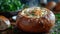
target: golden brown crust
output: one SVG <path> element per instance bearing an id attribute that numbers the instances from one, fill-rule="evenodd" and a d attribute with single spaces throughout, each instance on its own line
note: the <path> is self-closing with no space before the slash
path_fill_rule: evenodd
<path id="1" fill-rule="evenodd" d="M 54 11 L 59 11 L 60 13 L 60 2 L 58 3 L 57 4 L 54 9 Z"/>
<path id="2" fill-rule="evenodd" d="M 8 28 L 10 25 L 10 21 L 5 17 L 1 15 L 0 16 L 0 30 L 4 30 Z"/>
<path id="3" fill-rule="evenodd" d="M 56 2 L 52 1 L 48 3 L 47 2 L 46 8 L 51 10 L 52 9 L 56 6 Z"/>
<path id="4" fill-rule="evenodd" d="M 8 20 L 6 17 L 2 16 L 0 16 L 0 19 L 4 20 L 2 21 Z"/>
<path id="5" fill-rule="evenodd" d="M 54 14 L 50 11 L 48 11 L 48 15 L 47 13 L 44 17 L 36 18 L 28 18 L 21 15 L 19 14 L 21 13 L 18 14 L 16 24 L 17 22 L 17 26 L 18 28 L 24 30 L 22 31 L 31 32 L 49 32 L 49 30 L 53 27 L 55 22 L 55 18 Z"/>

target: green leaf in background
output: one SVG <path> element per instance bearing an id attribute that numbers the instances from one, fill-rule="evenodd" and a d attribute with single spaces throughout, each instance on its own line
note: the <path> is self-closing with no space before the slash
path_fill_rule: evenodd
<path id="1" fill-rule="evenodd" d="M 54 32 L 51 34 L 60 34 L 60 14 L 58 13 L 56 14 L 55 15 L 56 19 L 55 26 L 53 29 Z"/>
<path id="2" fill-rule="evenodd" d="M 15 11 L 21 9 L 21 8 L 23 4 L 21 4 L 20 0 L 0 0 L 0 12 L 6 12 Z"/>
<path id="3" fill-rule="evenodd" d="M 51 34 L 56 34 L 56 32 L 55 32 Z"/>
<path id="4" fill-rule="evenodd" d="M 54 15 L 57 17 L 60 17 L 60 14 L 59 13 Z"/>

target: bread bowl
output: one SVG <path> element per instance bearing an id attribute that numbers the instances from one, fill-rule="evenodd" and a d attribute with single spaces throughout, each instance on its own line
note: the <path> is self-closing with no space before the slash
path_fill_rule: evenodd
<path id="1" fill-rule="evenodd" d="M 51 10 L 56 6 L 56 2 L 52 1 L 50 2 L 48 2 L 46 6 L 46 8 Z"/>
<path id="2" fill-rule="evenodd" d="M 59 1 L 55 7 L 54 6 L 54 11 L 59 11 L 60 13 L 60 3 Z"/>
<path id="3" fill-rule="evenodd" d="M 4 16 L 0 15 L 0 31 L 3 31 L 9 28 L 10 27 L 10 23 L 9 19 Z"/>
<path id="4" fill-rule="evenodd" d="M 45 8 L 35 7 L 29 7 L 31 8 L 27 8 L 23 10 L 21 11 L 23 12 L 19 12 L 16 19 L 16 24 L 18 28 L 26 32 L 33 32 L 37 33 L 38 32 L 43 32 L 41 33 L 45 32 L 46 33 L 50 31 L 50 29 L 52 29 L 55 23 L 55 16 L 52 11 L 49 10 Z"/>

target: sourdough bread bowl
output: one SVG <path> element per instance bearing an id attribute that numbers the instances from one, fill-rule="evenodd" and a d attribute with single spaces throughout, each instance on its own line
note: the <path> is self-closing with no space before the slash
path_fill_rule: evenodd
<path id="1" fill-rule="evenodd" d="M 51 10 L 58 4 L 56 2 L 52 1 L 50 2 L 48 2 L 46 6 L 46 8 Z"/>
<path id="2" fill-rule="evenodd" d="M 59 1 L 55 7 L 54 6 L 54 11 L 58 12 L 59 11 L 60 13 L 60 3 Z"/>
<path id="3" fill-rule="evenodd" d="M 48 32 L 54 27 L 55 23 L 55 16 L 52 11 L 49 10 L 45 8 L 40 7 L 42 8 L 38 7 L 29 7 L 31 8 L 27 8 L 25 9 L 21 11 L 23 12 L 19 12 L 17 16 L 16 23 L 17 27 L 21 30 L 27 32 L 36 32 L 34 33 L 40 32 L 45 33 L 43 32 L 47 33 Z"/>
<path id="4" fill-rule="evenodd" d="M 9 28 L 11 24 L 10 23 L 9 19 L 4 16 L 0 15 L 0 31 L 3 31 Z"/>

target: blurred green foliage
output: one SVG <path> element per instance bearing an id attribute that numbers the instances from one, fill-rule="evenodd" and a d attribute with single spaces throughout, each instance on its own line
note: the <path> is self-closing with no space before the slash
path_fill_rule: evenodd
<path id="1" fill-rule="evenodd" d="M 53 29 L 53 30 L 52 34 L 60 34 L 60 13 L 56 13 L 58 14 L 55 14 L 56 19 L 55 26 Z"/>
<path id="2" fill-rule="evenodd" d="M 22 5 L 20 1 L 21 0 L 0 0 L 0 12 L 8 12 L 18 10 L 20 9 Z"/>

